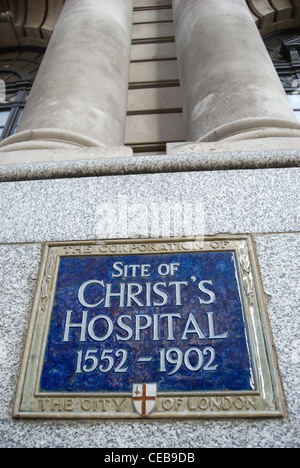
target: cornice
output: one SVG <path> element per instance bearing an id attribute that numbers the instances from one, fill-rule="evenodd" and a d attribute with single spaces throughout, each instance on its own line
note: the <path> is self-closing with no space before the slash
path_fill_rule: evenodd
<path id="1" fill-rule="evenodd" d="M 50 39 L 52 33 L 65 1 L 66 0 L 0 0 L 0 12 L 1 16 L 0 27 L 0 47 L 31 46 L 35 46 L 46 47 Z"/>
<path id="2" fill-rule="evenodd" d="M 300 0 L 245 0 L 258 27 L 262 35 L 265 36 L 274 32 L 281 30 L 293 28 L 300 26 Z"/>
<path id="3" fill-rule="evenodd" d="M 54 28 L 64 4 L 66 0 L 0 0 L 0 47 L 29 46 L 37 46 L 46 47 L 49 41 Z M 280 30 L 288 29 L 300 26 L 300 0 L 241 0 L 246 2 L 253 17 L 263 37 L 264 36 Z"/>

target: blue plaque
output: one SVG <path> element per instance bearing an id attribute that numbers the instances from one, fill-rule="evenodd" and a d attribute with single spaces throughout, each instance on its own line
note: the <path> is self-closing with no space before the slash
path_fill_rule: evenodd
<path id="1" fill-rule="evenodd" d="M 239 289 L 235 252 L 200 252 L 162 255 L 133 255 L 93 257 L 62 257 L 59 265 L 56 290 L 40 384 L 41 392 L 130 392 L 134 382 L 156 382 L 158 391 L 181 391 L 254 390 L 251 360 L 247 343 L 246 329 Z"/>
<path id="2" fill-rule="evenodd" d="M 72 244 L 51 244 L 47 246 L 34 307 L 30 336 L 25 353 L 25 362 L 16 403 L 18 417 L 90 417 L 101 418 L 124 417 L 231 417 L 240 415 L 253 416 L 266 412 L 270 415 L 282 415 L 282 407 L 272 395 L 273 406 L 265 402 L 262 389 L 269 385 L 273 393 L 273 371 L 265 364 L 270 362 L 272 346 L 264 327 L 262 308 L 262 296 L 251 253 L 252 246 L 250 238 L 209 238 L 202 242 L 183 240 L 165 241 L 133 241 Z M 274 386 L 280 394 L 280 385 Z"/>

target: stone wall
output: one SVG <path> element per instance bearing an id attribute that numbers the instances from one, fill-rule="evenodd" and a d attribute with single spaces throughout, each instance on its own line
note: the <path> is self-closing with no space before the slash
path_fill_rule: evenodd
<path id="1" fill-rule="evenodd" d="M 17 134 L 2 143 L 0 153 L 0 408 L 0 447 L 186 448 L 207 447 L 299 447 L 299 387 L 300 340 L 299 329 L 299 250 L 300 244 L 299 213 L 299 128 L 282 90 L 245 3 L 262 33 L 267 34 L 281 28 L 299 26 L 300 0 L 250 0 L 242 3 L 235 0 L 189 2 L 189 7 L 202 6 L 210 25 L 218 21 L 221 28 L 199 28 L 190 35 L 191 47 L 185 54 L 183 22 L 195 20 L 186 2 L 174 1 L 181 72 L 185 82 L 185 105 L 191 142 L 168 144 L 167 155 L 132 157 L 132 149 L 124 146 L 125 121 L 132 19 L 131 3 L 126 0 L 126 8 L 112 8 L 112 0 L 67 0 L 51 42 Z M 111 239 L 191 237 L 220 234 L 252 234 L 255 244 L 284 393 L 287 414 L 280 419 L 125 421 L 14 420 L 12 413 L 44 243 L 54 241 L 78 241 Z M 224 68 L 204 83 L 207 95 L 214 93 L 215 108 L 205 108 L 212 123 L 202 136 L 198 118 L 195 129 L 192 121 L 208 96 L 204 94 L 193 112 L 193 107 L 200 95 L 197 91 L 197 62 L 190 53 L 203 36 L 208 46 L 225 24 L 223 13 L 230 6 L 237 34 L 236 39 L 225 15 L 228 34 L 223 35 L 235 52 L 228 55 L 225 41 L 221 44 L 230 64 L 236 52 L 243 61 L 246 55 L 240 41 L 242 17 L 250 34 L 244 40 L 258 45 L 251 49 L 251 65 L 260 63 L 260 84 L 267 67 L 272 85 L 272 107 L 264 108 L 261 104 L 269 82 L 256 87 L 249 83 L 239 60 L 234 65 L 239 73 L 234 76 L 230 65 L 227 83 L 224 79 Z M 0 45 L 47 45 L 63 1 L 24 1 L 2 0 L 0 29 L 7 40 Z M 85 24 L 95 19 L 110 31 L 116 31 L 123 62 L 120 68 L 118 54 L 111 55 L 109 33 L 101 50 L 95 42 L 99 41 L 98 28 L 92 28 L 84 36 Z M 231 79 L 238 81 L 242 77 L 248 89 L 240 107 L 241 89 L 237 87 L 234 110 L 230 115 L 226 101 L 230 93 Z M 208 73 L 219 63 L 220 47 L 209 48 Z M 72 85 L 66 57 L 66 47 L 73 52 L 71 62 L 77 71 Z M 97 64 L 85 54 L 89 46 L 102 58 Z M 185 60 L 196 78 L 189 82 L 190 76 L 184 75 Z M 83 75 L 78 55 L 91 66 Z M 89 45 L 74 51 L 74 42 L 80 47 L 83 35 Z M 143 8 L 149 0 L 135 0 L 135 7 Z M 116 73 L 107 73 L 102 63 L 116 68 Z M 47 5 L 52 7 L 53 17 L 45 16 Z M 207 51 L 200 48 L 198 52 L 207 61 Z M 247 121 L 247 99 L 252 113 Z M 164 0 L 155 0 L 156 6 L 164 5 Z M 226 128 L 230 116 L 234 125 Z M 218 6 L 214 13 L 208 5 Z M 225 102 L 220 113 L 218 103 Z M 84 14 L 78 14 L 84 5 Z M 113 0 L 123 5 L 123 0 Z"/>
<path id="2" fill-rule="evenodd" d="M 0 274 L 1 286 L 0 389 L 0 446 L 5 447 L 79 447 L 132 448 L 147 447 L 151 448 L 232 447 L 299 447 L 299 364 L 300 360 L 299 321 L 299 249 L 300 245 L 299 226 L 299 170 L 295 168 L 253 170 L 170 172 L 136 174 L 114 175 L 111 162 L 110 175 L 103 177 L 81 177 L 75 170 L 71 177 L 63 178 L 54 171 L 49 180 L 29 180 L 17 181 L 18 172 L 0 185 L 1 215 L 0 244 L 1 259 Z M 283 387 L 287 412 L 284 419 L 171 421 L 102 422 L 42 420 L 36 421 L 16 420 L 12 419 L 12 410 L 44 242 L 152 236 L 151 223 L 144 221 L 152 206 L 161 215 L 169 208 L 170 223 L 161 218 L 155 235 L 197 235 L 200 227 L 198 215 L 200 205 L 204 207 L 206 236 L 221 233 L 250 233 L 254 237 Z M 182 208 L 181 217 L 172 215 L 170 208 L 175 205 Z M 185 210 L 195 213 L 188 221 L 183 218 Z M 114 165 L 117 174 L 119 161 Z M 128 211 L 124 217 L 125 203 Z"/>

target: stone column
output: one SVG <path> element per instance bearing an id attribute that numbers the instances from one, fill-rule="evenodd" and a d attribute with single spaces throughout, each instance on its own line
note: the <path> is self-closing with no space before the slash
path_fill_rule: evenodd
<path id="1" fill-rule="evenodd" d="M 16 134 L 3 142 L 1 147 L 18 143 L 17 148 L 49 148 L 96 147 L 119 146 L 124 144 L 125 125 L 131 45 L 131 36 L 133 5 L 132 0 L 66 0 L 45 55 Z"/>
<path id="2" fill-rule="evenodd" d="M 244 0 L 173 0 L 177 47 L 185 117 L 187 130 L 187 142 L 214 142 L 222 140 L 240 140 L 273 137 L 300 137 L 300 126 L 295 117 L 273 65 L 252 17 Z"/>

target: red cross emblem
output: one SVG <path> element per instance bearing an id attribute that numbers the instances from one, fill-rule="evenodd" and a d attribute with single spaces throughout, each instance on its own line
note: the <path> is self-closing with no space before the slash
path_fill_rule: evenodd
<path id="1" fill-rule="evenodd" d="M 144 417 L 150 414 L 153 410 L 155 406 L 156 402 L 157 384 L 133 384 L 132 397 L 134 406 L 136 410 L 140 415 Z"/>

